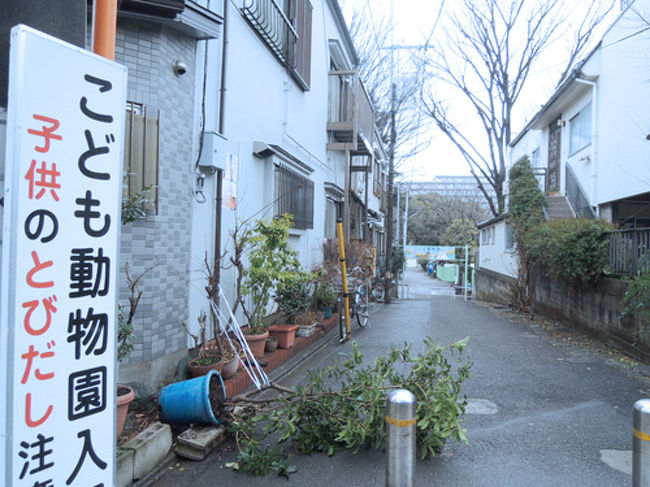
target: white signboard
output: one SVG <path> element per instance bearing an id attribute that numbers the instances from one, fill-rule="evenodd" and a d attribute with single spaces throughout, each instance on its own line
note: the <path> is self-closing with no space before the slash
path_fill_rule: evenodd
<path id="1" fill-rule="evenodd" d="M 4 393 L 7 398 L 3 413 L 4 469 L 0 484 L 9 486 L 108 487 L 114 484 L 115 426 L 115 355 L 117 276 L 123 138 L 126 88 L 126 68 L 22 25 L 12 28 L 11 37 L 6 156 L 5 203 L 3 229 L 0 331 L 3 337 Z"/>
<path id="2" fill-rule="evenodd" d="M 416 260 L 418 255 L 426 255 L 429 260 L 455 260 L 455 247 L 451 246 L 438 246 L 416 245 L 407 245 L 405 251 L 406 260 Z"/>
<path id="3" fill-rule="evenodd" d="M 225 173 L 223 179 L 223 207 L 232 210 L 236 209 L 237 205 L 237 192 L 238 170 L 238 160 L 237 156 L 229 152 L 226 156 L 226 164 Z"/>

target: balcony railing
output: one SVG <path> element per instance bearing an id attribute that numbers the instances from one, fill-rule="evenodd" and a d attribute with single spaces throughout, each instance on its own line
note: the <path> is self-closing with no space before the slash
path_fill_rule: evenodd
<path id="1" fill-rule="evenodd" d="M 242 9 L 244 16 L 252 25 L 272 51 L 285 66 L 289 68 L 293 68 L 295 64 L 295 53 L 297 40 L 298 36 L 291 22 L 283 10 L 275 0 L 246 0 Z"/>
<path id="2" fill-rule="evenodd" d="M 650 269 L 650 228 L 635 229 L 614 231 L 606 233 L 606 237 L 609 243 L 609 264 L 612 273 L 631 276 Z"/>
<path id="3" fill-rule="evenodd" d="M 374 113 L 370 99 L 360 79 L 357 71 L 331 71 L 329 75 L 329 81 L 328 130 L 332 136 L 332 143 L 352 143 L 352 150 L 362 154 L 370 154 L 373 146 L 374 122 Z"/>
<path id="4" fill-rule="evenodd" d="M 568 164 L 566 166 L 566 195 L 576 214 L 579 218 L 596 219 L 597 217 L 586 196 L 575 174 Z"/>

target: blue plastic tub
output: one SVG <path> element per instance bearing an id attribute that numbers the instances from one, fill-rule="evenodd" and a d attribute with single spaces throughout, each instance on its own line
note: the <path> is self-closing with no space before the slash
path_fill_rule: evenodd
<path id="1" fill-rule="evenodd" d="M 162 389 L 159 395 L 158 402 L 161 409 L 161 421 L 169 423 L 196 423 L 219 424 L 219 420 L 214 415 L 210 406 L 209 389 L 211 378 L 216 375 L 225 400 L 226 395 L 225 386 L 220 375 L 217 371 L 213 370 L 204 376 L 168 385 Z"/>

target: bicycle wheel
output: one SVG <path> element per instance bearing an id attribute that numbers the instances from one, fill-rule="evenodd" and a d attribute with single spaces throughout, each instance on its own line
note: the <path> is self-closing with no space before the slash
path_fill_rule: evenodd
<path id="1" fill-rule="evenodd" d="M 365 284 L 361 284 L 357 289 L 355 293 L 355 313 L 357 324 L 363 329 L 368 323 L 369 314 L 368 295 L 368 289 Z"/>

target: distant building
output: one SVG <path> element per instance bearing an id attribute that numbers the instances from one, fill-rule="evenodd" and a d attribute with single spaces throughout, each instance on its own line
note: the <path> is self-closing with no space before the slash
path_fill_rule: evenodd
<path id="1" fill-rule="evenodd" d="M 481 206 L 489 208 L 486 198 L 480 189 L 474 176 L 435 176 L 432 181 L 424 182 L 404 182 L 400 183 L 400 187 L 409 190 L 411 195 L 434 193 L 447 197 L 480 202 Z M 482 178 L 482 183 L 492 198 L 496 196 L 492 187 L 486 179 Z"/>

